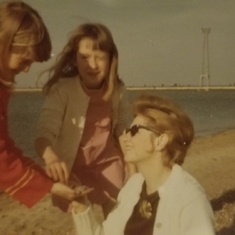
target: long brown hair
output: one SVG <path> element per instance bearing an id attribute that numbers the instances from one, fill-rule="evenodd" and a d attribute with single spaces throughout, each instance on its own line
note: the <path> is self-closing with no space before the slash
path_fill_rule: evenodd
<path id="1" fill-rule="evenodd" d="M 68 77 L 72 77 L 79 74 L 78 70 L 74 63 L 75 61 L 79 43 L 82 39 L 86 37 L 91 38 L 94 42 L 93 49 L 98 49 L 109 53 L 110 59 L 110 69 L 107 84 L 108 84 L 108 88 L 103 98 L 104 100 L 108 100 L 112 94 L 113 91 L 119 78 L 117 73 L 118 67 L 118 52 L 111 33 L 107 27 L 102 24 L 96 23 L 87 23 L 81 25 L 71 33 L 70 37 L 67 43 L 60 54 L 58 56 L 55 64 L 49 69 L 45 72 L 49 72 L 49 79 L 43 88 L 44 92 L 48 94 L 52 86 L 57 83 L 59 79 Z"/>
<path id="2" fill-rule="evenodd" d="M 5 2 L 0 4 L 0 62 L 0 75 L 2 79 L 7 79 L 10 73 L 8 73 L 7 69 L 10 56 L 10 53 L 25 54 L 29 51 L 34 55 L 36 61 L 42 62 L 46 61 L 50 58 L 52 49 L 50 37 L 48 31 L 41 18 L 37 11 L 24 2 L 18 1 L 13 1 L 9 2 Z"/>

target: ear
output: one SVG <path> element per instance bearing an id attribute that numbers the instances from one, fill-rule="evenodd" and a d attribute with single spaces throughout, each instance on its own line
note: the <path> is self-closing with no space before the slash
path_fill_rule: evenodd
<path id="1" fill-rule="evenodd" d="M 156 137 L 154 141 L 154 145 L 155 149 L 159 151 L 163 150 L 166 146 L 169 140 L 169 136 L 166 134 L 161 134 L 160 136 Z"/>

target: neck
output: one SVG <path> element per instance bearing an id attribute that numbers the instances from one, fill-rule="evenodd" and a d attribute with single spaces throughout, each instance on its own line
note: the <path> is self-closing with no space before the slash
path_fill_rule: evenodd
<path id="1" fill-rule="evenodd" d="M 99 84 L 93 86 L 85 83 L 81 78 L 81 83 L 84 88 L 89 91 L 90 90 L 101 90 L 102 89 L 104 85 L 104 81 L 103 81 Z"/>
<path id="2" fill-rule="evenodd" d="M 146 182 L 146 186 L 147 194 L 150 194 L 158 190 L 165 182 L 168 178 L 170 174 L 172 169 L 163 165 L 162 161 L 160 157 L 156 157 L 152 159 L 154 160 L 144 164 L 137 164 L 137 166 L 138 172 L 142 173 Z"/>

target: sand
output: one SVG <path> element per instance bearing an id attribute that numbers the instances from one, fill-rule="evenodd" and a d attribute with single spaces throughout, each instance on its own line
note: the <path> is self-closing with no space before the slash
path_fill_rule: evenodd
<path id="1" fill-rule="evenodd" d="M 235 234 L 235 147 L 235 130 L 229 130 L 215 135 L 195 138 L 189 151 L 183 167 L 195 177 L 199 181 L 206 191 L 211 202 L 215 213 L 215 228 L 218 235 L 231 235 Z M 71 216 L 60 211 L 56 208 L 51 206 L 50 195 L 46 195 L 40 202 L 31 209 L 28 209 L 24 206 L 19 204 L 16 200 L 12 199 L 4 193 L 0 191 L 0 235 L 71 235 L 72 228 L 73 228 Z M 100 208 L 96 206 L 97 215 L 102 218 Z"/>

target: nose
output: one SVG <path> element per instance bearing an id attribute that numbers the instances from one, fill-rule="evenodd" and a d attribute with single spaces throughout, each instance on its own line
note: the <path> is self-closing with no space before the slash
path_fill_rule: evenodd
<path id="1" fill-rule="evenodd" d="M 124 129 L 122 136 L 123 141 L 125 141 L 129 139 L 130 135 L 129 131 L 127 134 L 125 130 Z"/>
<path id="2" fill-rule="evenodd" d="M 97 68 L 97 62 L 95 57 L 91 57 L 89 60 L 89 67 L 93 69 Z"/>

